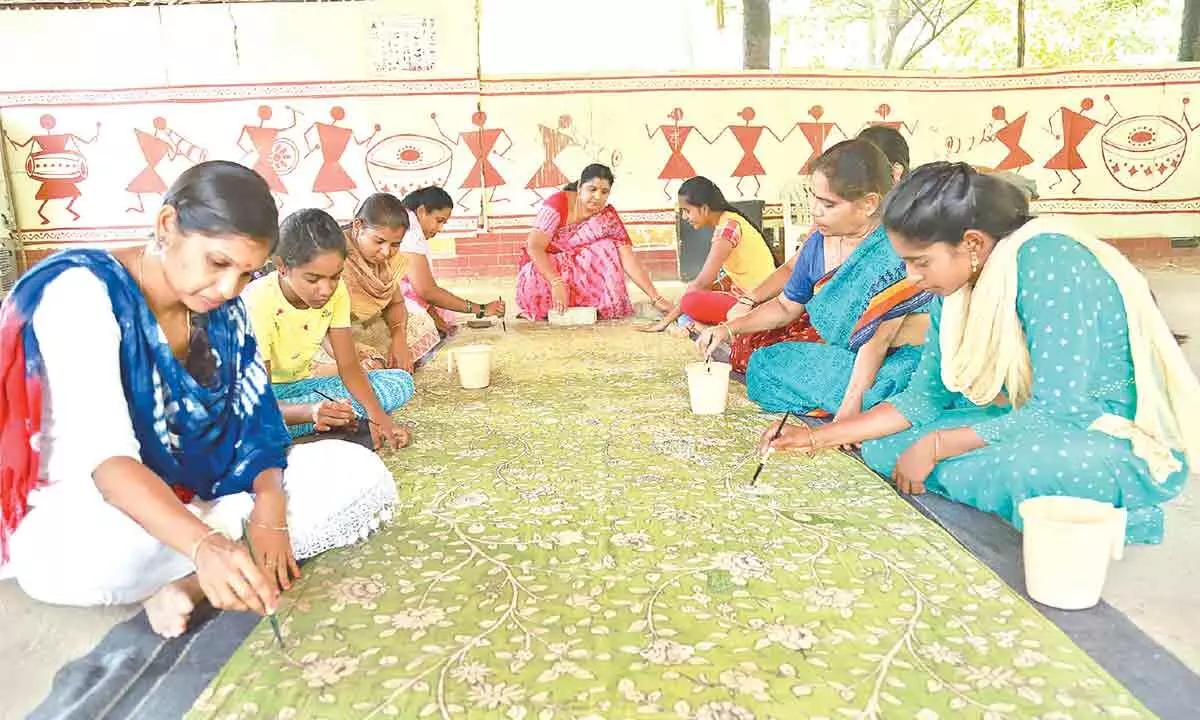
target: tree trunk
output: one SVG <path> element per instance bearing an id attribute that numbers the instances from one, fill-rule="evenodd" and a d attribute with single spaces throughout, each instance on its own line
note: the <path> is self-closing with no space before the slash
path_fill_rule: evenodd
<path id="1" fill-rule="evenodd" d="M 770 49 L 771 27 L 769 0 L 743 0 L 743 29 L 744 69 L 770 69 Z"/>
<path id="2" fill-rule="evenodd" d="M 890 68 L 895 51 L 895 47 L 901 33 L 908 21 L 907 18 L 902 18 L 901 12 L 902 0 L 891 0 L 885 13 L 885 24 L 887 35 L 884 47 L 879 59 L 879 66 L 885 69 Z"/>
<path id="3" fill-rule="evenodd" d="M 1017 7 L 1016 11 L 1017 17 L 1017 35 L 1016 39 L 1017 51 L 1017 58 L 1016 67 L 1021 68 L 1025 66 L 1026 43 L 1026 0 L 1017 0 Z"/>
<path id="4" fill-rule="evenodd" d="M 1185 0 L 1184 5 L 1178 60 L 1184 62 L 1200 61 L 1200 0 Z"/>

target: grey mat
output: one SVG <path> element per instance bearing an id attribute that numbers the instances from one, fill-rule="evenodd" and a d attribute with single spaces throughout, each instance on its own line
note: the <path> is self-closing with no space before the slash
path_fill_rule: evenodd
<path id="1" fill-rule="evenodd" d="M 151 630 L 144 612 L 114 627 L 89 654 L 64 666 L 55 676 L 49 695 L 28 717 L 32 720 L 166 720 L 181 718 L 258 622 L 258 616 L 248 613 L 218 612 L 206 605 L 193 615 L 192 631 L 180 638 L 165 641 Z"/>
<path id="2" fill-rule="evenodd" d="M 1039 604 L 1025 594 L 1021 536 L 1013 527 L 996 516 L 951 501 L 931 493 L 918 496 L 904 496 L 910 503 L 945 529 L 969 551 L 989 567 L 1067 635 L 1146 706 L 1164 720 L 1194 720 L 1200 716 L 1200 677 L 1140 629 L 1120 611 L 1103 601 L 1095 607 L 1085 611 L 1062 611 Z"/>

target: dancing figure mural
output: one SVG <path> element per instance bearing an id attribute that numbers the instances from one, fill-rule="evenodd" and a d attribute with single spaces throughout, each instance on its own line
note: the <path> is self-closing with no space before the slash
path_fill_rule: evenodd
<path id="1" fill-rule="evenodd" d="M 915 121 L 910 127 L 907 122 L 887 119 L 892 113 L 892 109 L 890 105 L 886 103 L 882 103 L 876 109 L 876 115 L 881 119 L 869 121 L 862 128 L 873 126 L 882 126 L 897 130 L 903 130 L 907 131 L 910 137 L 914 135 L 919 124 L 919 121 Z"/>
<path id="2" fill-rule="evenodd" d="M 81 146 L 93 143 L 98 139 L 101 125 L 97 121 L 95 134 L 89 139 L 70 133 L 54 133 L 57 123 L 54 115 L 46 114 L 40 117 L 40 125 L 46 134 L 31 136 L 23 142 L 18 142 L 5 132 L 4 136 L 14 149 L 31 148 L 26 160 L 24 172 L 32 179 L 40 183 L 34 198 L 42 201 L 36 212 L 45 226 L 51 222 L 44 211 L 51 200 L 67 200 L 64 210 L 77 222 L 81 215 L 72 208 L 82 193 L 78 185 L 88 178 L 88 167 L 86 159 L 81 150 Z"/>
<path id="3" fill-rule="evenodd" d="M 1195 130 L 1200 129 L 1200 120 L 1196 124 L 1192 124 L 1187 114 L 1188 106 L 1190 103 L 1190 98 L 1184 97 L 1182 101 L 1183 108 L 1182 115 L 1184 123 L 1190 132 L 1194 132 Z"/>
<path id="4" fill-rule="evenodd" d="M 331 123 L 315 122 L 302 134 L 306 145 L 305 159 L 320 149 L 322 156 L 322 164 L 313 182 L 312 191 L 324 195 L 328 202 L 324 209 L 331 209 L 335 204 L 334 193 L 342 192 L 348 194 L 354 203 L 356 210 L 360 199 L 355 195 L 356 183 L 341 164 L 342 158 L 351 139 L 359 146 L 365 145 L 373 140 L 381 129 L 379 124 L 374 124 L 372 133 L 363 139 L 353 138 L 353 131 L 349 128 L 338 126 L 337 123 L 345 119 L 345 110 L 340 106 L 333 106 L 330 111 Z M 315 134 L 316 142 L 312 141 Z"/>
<path id="5" fill-rule="evenodd" d="M 839 132 L 844 139 L 849 139 L 847 135 L 836 123 L 822 122 L 824 111 L 822 105 L 816 105 L 809 109 L 808 113 L 813 121 L 804 121 L 796 123 L 780 141 L 785 143 L 794 131 L 800 130 L 810 145 L 810 153 L 798 174 L 807 175 L 812 173 L 811 166 L 825 150 L 833 131 Z"/>
<path id="6" fill-rule="evenodd" d="M 783 142 L 781 138 L 765 125 L 750 125 L 756 116 L 754 109 L 748 106 L 737 113 L 744 123 L 740 125 L 732 124 L 726 127 L 709 142 L 710 145 L 716 143 L 727 131 L 733 135 L 742 151 L 742 157 L 730 176 L 737 178 L 736 188 L 739 194 L 745 195 L 741 186 L 746 177 L 754 178 L 756 186 L 753 196 L 757 197 L 762 188 L 760 177 L 767 174 L 755 152 L 765 130 L 779 142 Z"/>
<path id="7" fill-rule="evenodd" d="M 282 207 L 282 196 L 288 193 L 281 176 L 288 174 L 297 166 L 299 159 L 298 149 L 291 140 L 279 137 L 280 133 L 296 127 L 299 113 L 292 107 L 287 108 L 292 114 L 291 123 L 285 127 L 269 127 L 265 125 L 273 116 L 273 111 L 269 106 L 263 105 L 258 108 L 257 113 L 259 120 L 259 125 L 245 125 L 237 141 L 237 145 L 243 152 L 242 161 L 255 154 L 255 161 L 252 167 L 266 181 L 278 204 Z"/>
<path id="8" fill-rule="evenodd" d="M 127 185 L 126 191 L 134 195 L 138 205 L 127 208 L 127 212 L 145 213 L 145 209 L 143 195 L 149 194 L 161 197 L 168 187 L 158 171 L 158 166 L 165 160 L 170 161 L 181 156 L 195 164 L 208 160 L 208 151 L 190 142 L 168 127 L 164 117 L 155 117 L 152 122 L 153 131 L 149 133 L 139 129 L 133 131 L 146 165 Z"/>
<path id="9" fill-rule="evenodd" d="M 675 108 L 667 115 L 674 123 L 670 125 L 662 125 L 652 130 L 647 123 L 646 128 L 648 139 L 653 140 L 660 132 L 666 141 L 671 154 L 658 177 L 664 181 L 664 193 L 669 200 L 675 199 L 670 190 L 671 183 L 688 179 L 698 174 L 683 153 L 683 148 L 689 136 L 693 131 L 708 143 L 713 143 L 697 127 L 680 124 L 684 116 L 682 108 Z"/>
<path id="10" fill-rule="evenodd" d="M 538 198 L 531 204 L 538 207 L 545 199 L 541 191 L 548 190 L 555 193 L 570 180 L 558 166 L 556 160 L 558 155 L 568 148 L 579 144 L 573 134 L 567 134 L 573 127 L 572 117 L 565 114 L 559 117 L 556 129 L 542 124 L 538 126 L 544 157 L 543 162 L 526 183 L 525 188 L 533 192 Z"/>
<path id="11" fill-rule="evenodd" d="M 993 169 L 993 171 L 1019 171 L 1033 162 L 1033 158 L 1020 145 L 1027 117 L 1027 112 L 1010 122 L 1006 119 L 1006 109 L 1002 106 L 995 106 L 992 111 L 993 123 L 1005 123 L 999 129 L 995 130 L 993 137 L 1006 148 L 1007 154 Z M 985 136 L 993 133 L 985 132 Z"/>
<path id="12" fill-rule="evenodd" d="M 1082 183 L 1076 171 L 1088 167 L 1079 151 L 1082 142 L 1096 126 L 1108 126 L 1118 114 L 1112 105 L 1109 96 L 1105 94 L 1104 99 L 1112 108 L 1113 112 L 1108 121 L 1102 123 L 1084 114 L 1095 108 L 1092 98 L 1084 98 L 1081 103 L 1079 113 L 1063 106 L 1049 118 L 1048 127 L 1055 139 L 1062 142 L 1062 147 L 1050 160 L 1045 163 L 1044 168 L 1054 171 L 1057 179 L 1048 186 L 1051 190 L 1064 181 L 1063 172 L 1067 173 L 1076 181 L 1071 190 L 1072 195 L 1076 193 Z M 1055 117 L 1059 118 L 1059 130 L 1055 129 L 1054 123 Z"/>
<path id="13" fill-rule="evenodd" d="M 477 129 L 461 133 L 454 139 L 445 133 L 439 123 L 436 112 L 430 115 L 441 136 L 454 146 L 465 144 L 474 158 L 475 163 L 460 186 L 464 191 L 455 202 L 464 210 L 471 210 L 463 201 L 473 192 L 480 191 L 482 204 L 507 201 L 507 198 L 495 199 L 495 190 L 506 182 L 490 159 L 493 153 L 499 157 L 505 157 L 515 144 L 503 129 L 486 127 L 487 114 L 478 110 L 472 116 L 472 123 Z M 497 151 L 496 147 L 502 138 L 509 144 L 503 150 Z"/>

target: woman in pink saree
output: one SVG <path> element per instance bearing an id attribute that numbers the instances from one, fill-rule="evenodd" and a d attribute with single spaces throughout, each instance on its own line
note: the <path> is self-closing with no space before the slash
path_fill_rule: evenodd
<path id="1" fill-rule="evenodd" d="M 650 277 L 635 256 L 629 236 L 617 212 L 608 202 L 614 180 L 611 170 L 604 165 L 592 164 L 584 169 L 579 182 L 571 184 L 545 201 L 537 214 L 517 277 L 516 298 L 523 317 L 533 320 L 545 320 L 551 310 L 563 311 L 572 306 L 596 307 L 599 319 L 617 319 L 632 316 L 633 310 L 626 284 L 626 274 L 664 313 L 673 305 L 658 293 Z"/>

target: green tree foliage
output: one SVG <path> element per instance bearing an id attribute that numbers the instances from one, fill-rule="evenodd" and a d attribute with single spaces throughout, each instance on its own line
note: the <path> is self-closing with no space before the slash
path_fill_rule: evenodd
<path id="1" fill-rule="evenodd" d="M 844 69 L 976 70 L 1014 68 L 1016 60 L 1016 2 L 1012 0 L 772 0 L 773 48 L 781 66 Z M 1026 67 L 1051 67 L 1080 65 L 1168 63 L 1177 55 L 1184 0 L 1028 0 L 1026 11 Z M 725 0 L 736 11 L 739 0 Z"/>

